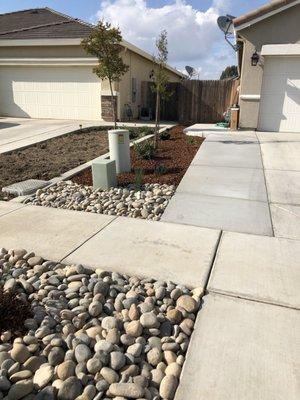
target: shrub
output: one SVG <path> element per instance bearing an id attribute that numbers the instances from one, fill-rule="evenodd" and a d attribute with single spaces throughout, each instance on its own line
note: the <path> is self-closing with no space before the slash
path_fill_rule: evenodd
<path id="1" fill-rule="evenodd" d="M 194 137 L 190 136 L 187 136 L 187 144 L 190 145 L 194 145 L 195 144 L 195 140 Z"/>
<path id="2" fill-rule="evenodd" d="M 156 175 L 163 175 L 167 173 L 167 167 L 166 169 L 165 165 L 161 164 L 156 166 L 154 171 Z"/>
<path id="3" fill-rule="evenodd" d="M 140 127 L 139 130 L 140 137 L 146 136 L 154 133 L 154 129 L 150 127 L 146 126 L 144 127 Z"/>
<path id="4" fill-rule="evenodd" d="M 153 133 L 153 129 L 149 127 L 145 126 L 147 127 L 140 127 L 136 128 L 128 127 L 123 128 L 129 130 L 129 134 L 130 140 L 133 140 L 142 137 L 146 136 Z"/>
<path id="5" fill-rule="evenodd" d="M 138 138 L 139 137 L 139 133 L 137 129 L 130 128 L 128 129 L 129 131 L 129 136 L 130 140 L 133 140 Z"/>
<path id="6" fill-rule="evenodd" d="M 136 143 L 135 146 L 135 150 L 137 154 L 140 159 L 144 159 L 149 160 L 154 158 L 156 151 L 153 141 L 144 141 L 146 142 Z"/>
<path id="7" fill-rule="evenodd" d="M 171 136 L 171 135 L 168 129 L 166 130 L 159 134 L 161 135 L 159 136 L 161 140 L 169 140 Z"/>
<path id="8" fill-rule="evenodd" d="M 19 298 L 17 293 L 10 291 L 4 292 L 2 286 L 0 289 L 0 333 L 9 330 L 14 334 L 20 332 L 24 331 L 24 323 L 27 318 L 31 317 L 31 307 L 29 303 Z"/>
<path id="9" fill-rule="evenodd" d="M 138 191 L 142 190 L 143 180 L 143 170 L 141 169 L 136 169 L 135 171 L 134 184 L 135 190 Z"/>

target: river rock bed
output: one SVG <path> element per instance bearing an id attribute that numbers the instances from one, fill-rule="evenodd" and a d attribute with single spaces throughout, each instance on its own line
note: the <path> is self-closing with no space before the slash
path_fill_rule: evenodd
<path id="1" fill-rule="evenodd" d="M 32 313 L 25 321 L 25 334 L 9 331 L 0 331 L 0 399 L 17 400 L 45 399 L 72 400 L 127 399 L 172 400 L 176 392 L 202 294 L 200 289 L 190 290 L 183 286 L 168 282 L 141 278 L 98 269 L 94 271 L 79 265 L 65 265 L 55 262 L 47 261 L 24 249 L 6 250 L 2 248 L 0 252 L 0 283 L 4 291 L 13 291 L 19 298 L 30 302 Z M 0 314 L 0 329 L 3 324 Z"/>
<path id="2" fill-rule="evenodd" d="M 43 189 L 39 189 L 33 198 L 27 198 L 24 202 L 35 205 L 81 211 L 91 212 L 101 214 L 123 216 L 153 220 L 160 220 L 163 213 L 175 191 L 175 185 L 146 184 L 142 186 L 141 190 L 135 190 L 134 185 L 130 185 L 124 188 L 123 187 L 111 188 L 109 190 L 99 189 L 94 190 L 92 186 L 85 186 L 77 184 L 71 181 L 62 181 L 53 186 Z"/>

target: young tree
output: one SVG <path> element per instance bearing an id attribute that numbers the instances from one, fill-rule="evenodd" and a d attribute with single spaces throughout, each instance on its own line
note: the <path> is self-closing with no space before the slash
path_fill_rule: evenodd
<path id="1" fill-rule="evenodd" d="M 107 79 L 109 83 L 112 103 L 114 122 L 115 129 L 117 126 L 117 115 L 116 102 L 113 93 L 113 83 L 120 81 L 121 77 L 128 71 L 129 67 L 124 63 L 120 54 L 122 50 L 121 41 L 122 43 L 122 36 L 120 30 L 117 28 L 112 27 L 110 23 L 106 23 L 103 21 L 99 21 L 88 37 L 82 41 L 83 48 L 90 54 L 98 58 L 99 64 L 93 70 L 101 80 Z"/>
<path id="2" fill-rule="evenodd" d="M 155 148 L 158 144 L 160 121 L 160 107 L 161 99 L 168 97 L 167 87 L 168 81 L 168 76 L 166 70 L 167 61 L 168 57 L 168 47 L 167 34 L 166 30 L 163 30 L 156 41 L 156 45 L 157 55 L 153 57 L 154 62 L 153 79 L 154 80 L 153 89 L 156 94 L 156 101 L 155 124 L 155 134 L 154 138 Z"/>

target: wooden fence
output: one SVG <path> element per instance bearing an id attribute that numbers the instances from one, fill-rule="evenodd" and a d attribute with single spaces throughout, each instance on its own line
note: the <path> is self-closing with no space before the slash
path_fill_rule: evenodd
<path id="1" fill-rule="evenodd" d="M 236 89 L 236 81 L 232 80 L 210 80 L 202 81 L 192 80 L 182 81 L 180 85 L 178 109 L 178 118 L 181 123 L 192 124 L 197 122 L 202 123 L 215 123 L 223 120 L 223 113 L 232 105 L 233 93 Z"/>
<path id="2" fill-rule="evenodd" d="M 161 120 L 172 121 L 178 121 L 183 124 L 206 123 L 215 123 L 223 120 L 223 113 L 232 105 L 236 102 L 236 94 L 239 80 L 206 80 L 202 81 L 194 80 L 186 80 L 179 83 L 169 83 L 169 90 L 172 94 L 168 100 L 162 101 L 161 108 Z M 149 82 L 142 82 L 142 92 L 143 106 L 151 107 L 153 114 L 155 111 L 155 95 L 151 89 Z"/>
<path id="3" fill-rule="evenodd" d="M 167 100 L 161 99 L 161 120 L 168 121 L 178 121 L 179 117 L 178 110 L 179 99 L 180 83 L 168 83 L 167 91 L 169 95 Z M 153 84 L 149 82 L 142 82 L 141 92 L 142 94 L 142 104 L 143 106 L 151 108 L 153 118 L 155 117 L 156 99 L 156 95 L 152 88 Z"/>

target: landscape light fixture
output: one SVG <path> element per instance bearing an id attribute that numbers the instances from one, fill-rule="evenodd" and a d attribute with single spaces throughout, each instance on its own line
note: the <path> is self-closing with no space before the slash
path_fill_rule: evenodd
<path id="1" fill-rule="evenodd" d="M 256 50 L 255 51 L 252 56 L 251 59 L 251 65 L 253 66 L 257 66 L 258 63 L 260 58 L 259 55 Z"/>

